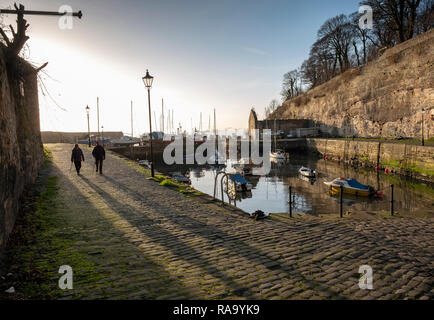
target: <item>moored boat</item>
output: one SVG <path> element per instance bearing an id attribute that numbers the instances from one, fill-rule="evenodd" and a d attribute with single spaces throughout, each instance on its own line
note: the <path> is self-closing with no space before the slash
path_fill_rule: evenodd
<path id="1" fill-rule="evenodd" d="M 357 180 L 353 179 L 337 178 L 330 182 L 324 182 L 324 184 L 328 186 L 330 190 L 333 194 L 339 194 L 342 186 L 343 190 L 343 194 L 349 194 L 359 196 L 372 196 L 377 195 L 379 196 L 383 193 L 380 191 L 376 191 L 372 186 L 360 184 Z"/>
<path id="2" fill-rule="evenodd" d="M 285 160 L 285 152 L 281 150 L 277 150 L 273 152 L 270 152 L 270 159 L 273 160 Z"/>
<path id="3" fill-rule="evenodd" d="M 313 178 L 316 176 L 316 171 L 306 167 L 302 166 L 299 170 L 299 174 L 306 177 Z"/>
<path id="4" fill-rule="evenodd" d="M 250 182 L 245 179 L 242 175 L 237 173 L 238 174 L 230 175 L 229 178 L 230 180 L 234 186 L 236 191 L 239 192 L 249 191 L 252 190 L 253 186 Z"/>

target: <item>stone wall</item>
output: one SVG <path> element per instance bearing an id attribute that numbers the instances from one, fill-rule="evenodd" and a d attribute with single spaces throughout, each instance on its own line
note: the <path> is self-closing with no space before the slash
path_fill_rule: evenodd
<path id="1" fill-rule="evenodd" d="M 20 198 L 25 187 L 35 181 L 41 164 L 43 160 L 43 148 L 41 140 L 39 114 L 37 78 L 35 70 L 27 63 L 20 59 L 6 59 L 4 47 L 0 43 L 0 249 L 4 247 L 6 241 L 13 228 L 20 203 Z"/>
<path id="2" fill-rule="evenodd" d="M 285 135 L 297 129 L 304 128 L 312 128 L 314 125 L 314 121 L 309 120 L 305 119 L 280 119 L 258 120 L 256 113 L 252 108 L 249 117 L 248 127 L 249 131 L 249 135 L 252 136 L 252 130 L 256 129 L 261 131 L 265 129 L 270 129 L 272 132 L 283 131 Z"/>
<path id="3" fill-rule="evenodd" d="M 351 69 L 344 73 L 294 99 L 285 101 L 269 118 L 288 119 L 313 119 L 324 136 L 337 137 L 342 136 L 379 137 L 393 138 L 398 137 L 414 137 L 421 138 L 422 132 L 422 113 L 424 108 L 424 132 L 425 138 L 434 137 L 434 120 L 432 116 L 434 108 L 434 29 L 415 38 L 389 49 L 378 59 L 360 67 Z"/>
<path id="4" fill-rule="evenodd" d="M 41 134 L 43 143 L 77 143 L 78 140 L 84 140 L 88 139 L 88 132 L 62 132 L 42 131 Z M 97 137 L 99 134 L 100 138 L 103 135 L 105 139 L 118 139 L 123 136 L 123 132 L 107 132 L 101 133 L 95 132 L 91 132 L 91 137 L 93 136 Z"/>
<path id="5" fill-rule="evenodd" d="M 398 173 L 427 181 L 434 182 L 434 147 L 428 146 L 423 146 L 395 143 L 389 143 L 362 141 L 356 141 L 341 139 L 326 139 L 312 138 L 306 140 L 308 149 L 312 152 L 317 152 L 323 157 L 327 156 L 329 160 L 342 161 L 355 166 L 361 166 L 374 167 L 378 165 L 381 169 L 387 168 Z"/>

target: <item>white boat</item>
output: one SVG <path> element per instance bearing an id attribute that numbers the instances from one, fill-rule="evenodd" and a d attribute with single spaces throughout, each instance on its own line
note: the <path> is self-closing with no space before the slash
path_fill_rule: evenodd
<path id="1" fill-rule="evenodd" d="M 114 145 L 124 146 L 125 145 L 133 145 L 141 143 L 141 139 L 139 138 L 132 137 L 126 136 L 124 136 L 119 139 L 114 139 L 110 140 L 110 143 Z"/>
<path id="2" fill-rule="evenodd" d="M 281 150 L 277 150 L 273 152 L 270 152 L 270 159 L 273 160 L 285 160 L 285 152 Z"/>
<path id="3" fill-rule="evenodd" d="M 139 165 L 147 168 L 151 169 L 151 166 L 148 160 L 139 160 L 138 163 Z"/>
<path id="4" fill-rule="evenodd" d="M 302 166 L 299 170 L 300 175 L 311 178 L 314 178 L 316 175 L 316 171 L 309 168 L 305 168 L 307 167 Z"/>

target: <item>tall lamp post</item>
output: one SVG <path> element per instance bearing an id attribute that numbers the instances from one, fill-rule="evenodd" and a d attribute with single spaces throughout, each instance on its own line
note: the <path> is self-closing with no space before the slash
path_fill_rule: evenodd
<path id="1" fill-rule="evenodd" d="M 149 115 L 150 135 L 150 143 L 151 163 L 151 176 L 154 177 L 154 158 L 152 144 L 152 130 L 151 111 L 150 94 L 150 90 L 152 86 L 153 80 L 154 77 L 149 74 L 148 70 L 146 70 L 146 74 L 142 79 L 146 88 L 147 88 L 148 92 L 148 103 Z"/>
<path id="2" fill-rule="evenodd" d="M 101 126 L 101 131 L 102 129 L 101 133 L 102 131 L 102 144 L 104 147 L 104 128 L 105 127 Z"/>
<path id="3" fill-rule="evenodd" d="M 87 119 L 88 123 L 88 146 L 91 147 L 90 131 L 90 125 L 89 116 L 90 110 L 89 106 L 86 106 Z"/>
<path id="4" fill-rule="evenodd" d="M 422 109 L 422 146 L 424 146 L 425 145 L 424 140 L 424 113 L 425 109 L 423 107 Z"/>

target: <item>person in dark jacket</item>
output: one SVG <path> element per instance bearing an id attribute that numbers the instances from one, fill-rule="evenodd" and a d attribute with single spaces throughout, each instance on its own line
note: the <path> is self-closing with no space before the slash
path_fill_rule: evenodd
<path id="1" fill-rule="evenodd" d="M 101 175 L 102 173 L 103 160 L 105 160 L 105 151 L 98 141 L 97 141 L 96 145 L 92 152 L 93 157 L 95 158 L 96 168 L 96 172 L 98 172 L 98 168 Z"/>
<path id="2" fill-rule="evenodd" d="M 85 161 L 84 156 L 82 151 L 79 147 L 78 144 L 75 144 L 75 146 L 73 150 L 72 151 L 71 158 L 71 162 L 73 162 L 75 166 L 77 173 L 77 175 L 80 175 L 81 163 L 81 161 Z"/>

